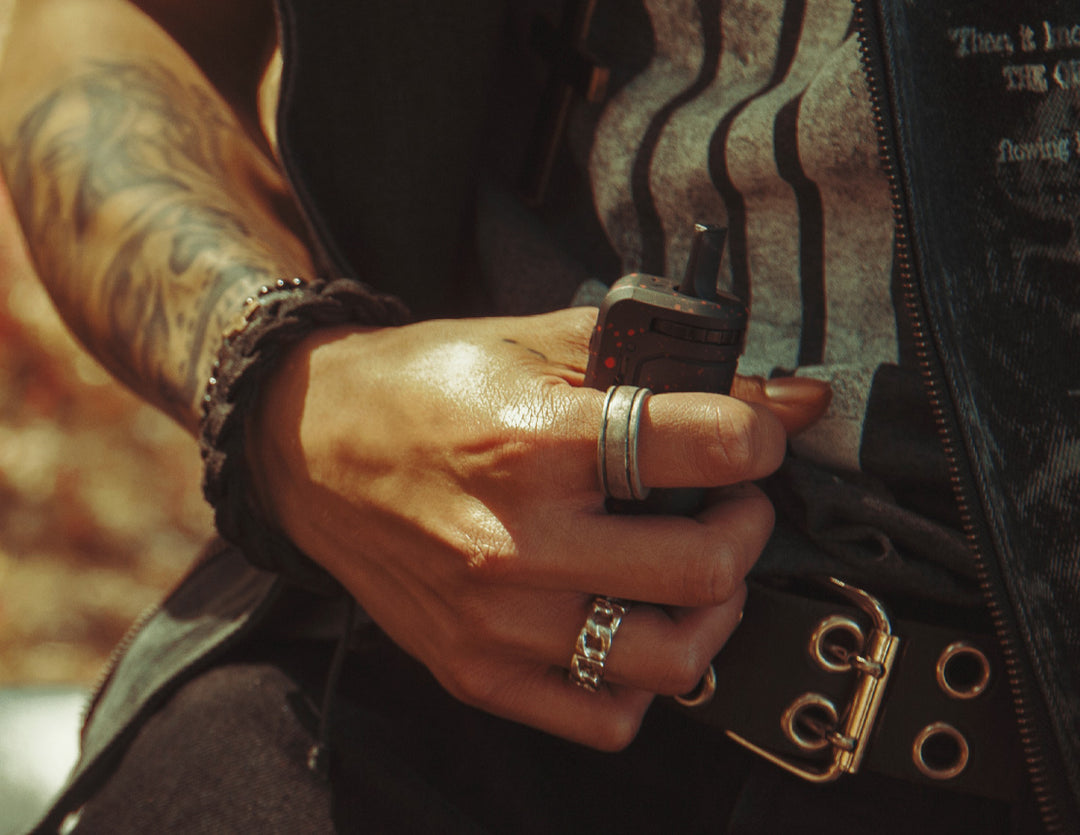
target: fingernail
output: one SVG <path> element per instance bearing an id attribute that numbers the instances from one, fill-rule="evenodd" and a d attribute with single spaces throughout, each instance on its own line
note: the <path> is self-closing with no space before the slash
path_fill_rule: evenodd
<path id="1" fill-rule="evenodd" d="M 778 377 L 769 380 L 765 383 L 764 392 L 769 399 L 780 404 L 789 405 L 815 405 L 831 399 L 832 392 L 831 388 L 827 382 L 810 378 L 784 377 Z"/>

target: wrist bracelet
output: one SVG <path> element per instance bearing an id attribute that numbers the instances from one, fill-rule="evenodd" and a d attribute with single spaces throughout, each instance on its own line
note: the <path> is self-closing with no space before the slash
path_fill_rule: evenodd
<path id="1" fill-rule="evenodd" d="M 246 460 L 246 419 L 254 412 L 263 382 L 271 375 L 287 349 L 317 329 L 340 324 L 399 325 L 408 322 L 408 313 L 398 299 L 380 294 L 355 280 L 310 281 L 294 278 L 267 285 L 245 301 L 244 309 L 223 335 L 220 351 L 206 386 L 199 429 L 200 451 L 204 465 L 203 494 L 213 508 L 215 524 L 222 537 L 241 548 L 247 559 L 257 567 L 278 573 L 295 583 L 320 592 L 338 588 L 335 580 L 301 551 L 264 514 L 251 487 L 251 473 Z"/>

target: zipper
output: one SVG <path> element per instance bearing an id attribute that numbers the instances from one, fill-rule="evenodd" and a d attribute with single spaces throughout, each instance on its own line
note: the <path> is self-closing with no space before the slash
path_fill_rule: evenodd
<path id="1" fill-rule="evenodd" d="M 133 712 L 129 711 L 121 727 L 112 734 L 105 745 L 88 760 L 80 758 L 60 793 L 53 798 L 49 811 L 32 832 L 37 833 L 60 831 L 62 821 L 79 807 L 116 754 L 119 741 L 129 737 L 135 724 L 145 715 L 149 705 L 162 693 L 167 691 L 189 675 L 191 671 L 230 650 L 249 635 L 280 596 L 282 585 L 279 579 L 265 590 L 249 608 L 241 623 L 196 659 L 174 667 L 165 681 L 154 688 L 154 697 L 143 701 Z M 81 740 L 84 746 L 89 723 L 119 665 L 139 634 L 154 617 L 159 614 L 185 582 L 202 567 L 220 556 L 227 547 L 222 540 L 215 539 L 195 561 L 189 571 L 162 603 L 149 606 L 138 616 L 112 652 L 101 673 L 84 710 Z"/>
<path id="2" fill-rule="evenodd" d="M 895 255 L 907 317 L 912 327 L 916 357 L 946 457 L 950 482 L 957 501 L 963 531 L 974 559 L 978 581 L 1004 658 L 1026 765 L 1039 815 L 1048 834 L 1064 832 L 1065 825 L 1050 783 L 1049 763 L 1043 745 L 1036 736 L 1034 717 L 1028 704 L 1020 656 L 1005 613 L 992 583 L 986 557 L 983 552 L 961 464 L 961 444 L 944 403 L 945 382 L 942 371 L 935 362 L 927 326 L 927 315 L 916 281 L 906 204 L 901 189 L 896 141 L 887 117 L 887 98 L 882 86 L 884 56 L 874 51 L 874 36 L 884 39 L 883 32 L 871 33 L 867 12 L 868 0 L 853 0 L 855 25 L 862 67 L 868 86 L 881 160 L 889 185 L 896 237 Z"/>
<path id="3" fill-rule="evenodd" d="M 80 742 L 85 745 L 85 733 L 92 715 L 96 707 L 122 658 L 127 652 L 136 637 L 149 622 L 161 609 L 162 603 L 156 602 L 147 606 L 137 615 L 120 640 L 113 648 L 90 690 L 90 697 L 84 706 L 80 720 Z"/>
<path id="4" fill-rule="evenodd" d="M 222 548 L 208 545 L 194 560 L 191 566 L 175 584 L 162 601 L 157 601 L 145 607 L 136 617 L 111 651 L 92 688 L 81 718 L 81 736 L 85 736 L 85 732 L 95 709 L 121 661 L 137 637 L 147 625 L 161 610 L 172 594 L 186 582 L 203 564 L 219 554 Z"/>
<path id="5" fill-rule="evenodd" d="M 81 718 L 81 736 L 84 736 L 92 715 L 119 665 L 138 636 L 154 617 L 158 615 L 175 594 L 206 564 L 220 557 L 222 553 L 231 547 L 225 540 L 217 537 L 211 539 L 201 552 L 196 556 L 191 565 L 163 599 L 147 606 L 138 614 L 121 638 L 111 651 L 92 688 Z M 222 641 L 215 645 L 214 652 L 230 648 L 237 639 L 246 635 L 252 623 L 257 622 L 259 614 L 267 609 L 279 595 L 281 584 L 276 583 L 274 588 L 249 615 L 247 622 Z M 183 674 L 185 668 L 176 671 L 177 676 Z"/>

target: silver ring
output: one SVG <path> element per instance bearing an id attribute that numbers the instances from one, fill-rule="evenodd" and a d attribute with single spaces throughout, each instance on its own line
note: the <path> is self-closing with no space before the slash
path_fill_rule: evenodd
<path id="1" fill-rule="evenodd" d="M 608 389 L 603 408 L 598 444 L 598 471 L 603 492 L 608 497 L 621 500 L 644 500 L 651 490 L 642 484 L 638 465 L 638 433 L 643 408 L 647 399 L 652 393 L 648 388 L 633 386 L 613 386 Z"/>
<path id="2" fill-rule="evenodd" d="M 604 596 L 595 596 L 592 601 L 590 612 L 578 636 L 570 664 L 570 679 L 591 693 L 598 690 L 603 678 L 606 659 L 614 637 L 624 617 L 630 609 L 631 602 Z"/>

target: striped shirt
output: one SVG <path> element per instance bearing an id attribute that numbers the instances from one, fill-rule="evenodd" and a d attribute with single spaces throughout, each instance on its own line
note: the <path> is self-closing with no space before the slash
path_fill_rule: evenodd
<path id="1" fill-rule="evenodd" d="M 655 44 L 646 66 L 616 91 L 597 118 L 587 162 L 597 214 L 622 263 L 622 270 L 678 275 L 684 265 L 693 222 L 700 221 L 729 227 L 729 244 L 722 272 L 729 289 L 749 303 L 751 315 L 741 372 L 768 375 L 782 369 L 830 380 L 835 400 L 826 419 L 796 441 L 804 453 L 841 468 L 858 469 L 862 423 L 877 366 L 898 361 L 897 331 L 891 293 L 893 221 L 888 185 L 881 169 L 869 99 L 853 29 L 851 0 L 721 3 L 716 0 L 648 0 L 644 3 Z"/>

